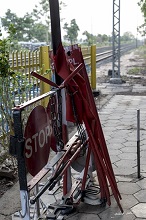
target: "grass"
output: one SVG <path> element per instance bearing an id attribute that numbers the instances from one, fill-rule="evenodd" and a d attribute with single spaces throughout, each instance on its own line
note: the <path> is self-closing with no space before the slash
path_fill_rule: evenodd
<path id="1" fill-rule="evenodd" d="M 140 47 L 136 49 L 135 54 L 136 55 L 138 55 L 138 59 L 137 57 L 138 60 L 141 59 L 143 60 L 142 65 L 138 66 L 134 66 L 134 67 L 128 70 L 127 74 L 131 75 L 135 75 L 146 74 L 146 45 L 144 45 L 140 46 Z"/>
<path id="2" fill-rule="evenodd" d="M 127 72 L 127 74 L 132 75 L 139 75 L 141 72 L 142 68 L 140 67 L 135 67 L 131 69 Z"/>

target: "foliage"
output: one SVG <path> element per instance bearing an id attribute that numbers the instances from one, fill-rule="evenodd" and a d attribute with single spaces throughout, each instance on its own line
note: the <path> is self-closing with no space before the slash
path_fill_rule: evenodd
<path id="1" fill-rule="evenodd" d="M 110 39 L 108 35 L 105 34 L 101 35 L 103 34 L 98 34 L 97 39 L 99 39 L 101 43 L 102 42 L 109 42 L 109 38 Z"/>
<path id="2" fill-rule="evenodd" d="M 125 32 L 121 37 L 121 41 L 126 42 L 131 41 L 135 39 L 134 35 L 130 32 Z"/>
<path id="3" fill-rule="evenodd" d="M 46 36 L 46 41 L 49 45 L 51 43 L 51 39 L 50 26 L 50 21 L 51 23 L 50 16 L 50 8 L 49 1 L 47 0 L 41 0 L 39 3 L 39 5 L 35 5 L 35 10 L 34 8 L 32 14 L 36 23 L 37 20 L 37 22 L 41 22 L 42 20 L 44 21 Z M 61 10 L 63 6 L 64 7 L 66 6 L 63 1 L 59 1 L 60 10 Z"/>
<path id="4" fill-rule="evenodd" d="M 46 34 L 45 39 L 46 42 L 49 43 L 51 38 L 50 39 L 50 34 L 49 30 L 50 26 L 50 12 L 49 1 L 43 0 L 41 0 L 39 6 L 37 5 L 35 5 L 35 9 L 34 7 L 32 14 L 34 18 L 35 23 L 39 21 L 40 23 L 43 20 L 45 23 L 45 28 L 44 30 Z"/>
<path id="5" fill-rule="evenodd" d="M 92 45 L 95 38 L 96 38 L 92 33 L 91 35 L 88 31 L 84 31 L 83 34 L 84 36 L 85 34 L 86 38 L 85 42 L 89 43 L 88 44 L 88 46 Z"/>
<path id="6" fill-rule="evenodd" d="M 15 39 L 15 43 L 16 44 L 18 49 L 18 41 L 45 42 L 50 45 L 51 45 L 50 21 L 50 12 L 49 1 L 47 0 L 40 0 L 39 4 L 35 6 L 35 7 L 30 14 L 26 13 L 23 17 L 19 17 L 9 9 L 6 11 L 5 16 L 1 18 L 1 21 L 4 28 L 7 32 L 10 25 L 13 24 L 16 30 Z M 69 41 L 70 44 L 77 43 L 77 41 L 81 43 L 83 42 L 87 45 L 96 44 L 101 46 L 102 45 L 107 45 L 112 42 L 112 36 L 111 36 L 104 34 L 100 34 L 94 35 L 88 32 L 89 31 L 84 31 L 83 34 L 86 38 L 84 41 L 81 38 L 80 41 L 77 40 L 79 28 L 77 24 L 75 19 L 72 19 L 70 23 L 71 24 L 65 23 L 63 29 L 66 31 L 66 35 L 64 37 L 65 40 Z M 121 41 L 124 42 L 130 41 L 135 37 L 129 32 L 125 32 L 123 36 L 121 36 Z M 141 0 L 139 4 L 142 8 L 143 14 L 144 12 L 146 13 L 144 9 L 145 9 L 144 5 L 142 5 L 146 0 Z M 59 1 L 60 7 L 60 11 L 63 7 L 67 6 L 62 2 L 64 1 Z"/>
<path id="7" fill-rule="evenodd" d="M 85 42 L 88 43 L 88 46 L 92 45 L 94 42 L 94 44 L 98 44 L 99 42 L 100 45 L 104 43 L 107 44 L 110 42 L 111 42 L 111 37 L 105 34 L 102 35 L 102 34 L 95 35 L 91 34 L 87 31 L 84 31 L 83 34 L 84 35 L 86 36 Z"/>
<path id="8" fill-rule="evenodd" d="M 131 69 L 126 73 L 132 75 L 136 75 L 140 74 L 141 68 L 139 67 L 135 67 Z"/>
<path id="9" fill-rule="evenodd" d="M 28 86 L 30 86 L 26 80 L 26 76 L 19 72 L 13 72 L 10 66 L 9 61 L 9 53 L 13 46 L 12 42 L 15 35 L 16 31 L 13 26 L 14 25 L 10 25 L 8 32 L 8 37 L 4 38 L 3 37 L 1 33 L 0 42 L 0 128 L 1 126 L 0 132 L 0 136 L 2 136 L 1 144 L 5 146 L 5 148 L 7 148 L 9 143 L 9 137 L 8 132 L 13 133 L 13 124 L 12 113 L 12 109 L 15 105 L 15 98 L 19 99 L 21 103 L 22 102 L 24 97 L 21 92 L 21 99 L 18 98 L 20 98 L 18 92 L 22 86 L 20 88 L 20 83 L 25 89 L 25 93 Z M 26 97 L 26 92 L 25 95 Z M 3 139 L 3 144 L 2 142 Z"/>
<path id="10" fill-rule="evenodd" d="M 8 32 L 9 36 L 10 37 L 4 38 L 2 38 L 2 34 L 1 33 L 0 46 L 0 110 L 1 108 L 0 115 L 0 122 L 2 129 L 1 133 L 0 135 L 4 136 L 6 127 L 9 127 L 12 131 L 12 122 L 10 114 L 10 110 L 12 107 L 12 97 L 10 97 L 9 90 L 10 90 L 9 85 L 9 80 L 11 76 L 13 78 L 14 73 L 11 70 L 9 62 L 9 53 L 14 33 L 15 35 L 15 30 L 12 25 L 11 25 Z M 6 135 L 5 140 L 6 146 L 8 142 L 8 141 L 7 137 Z M 5 122 L 6 122 L 8 126 L 6 126 Z"/>
<path id="11" fill-rule="evenodd" d="M 11 42 L 12 43 L 14 35 L 15 35 L 16 31 L 13 25 L 10 25 L 9 28 L 8 32 L 9 36 L 8 38 L 1 39 L 0 40 L 0 77 L 2 77 L 3 78 L 13 74 L 13 72 L 10 67 L 9 61 L 9 57 L 10 47 L 12 46 Z M 2 34 L 1 33 L 1 38 L 2 38 Z"/>
<path id="12" fill-rule="evenodd" d="M 85 34 L 86 38 L 84 41 L 89 46 L 93 44 L 100 45 L 110 45 L 108 44 L 112 43 L 112 36 L 104 34 L 100 34 L 96 35 L 91 34 L 87 31 L 84 31 L 83 34 L 84 36 Z M 125 32 L 121 37 L 121 42 L 125 42 L 124 43 L 132 41 L 135 39 L 134 35 L 130 32 Z"/>
<path id="13" fill-rule="evenodd" d="M 140 0 L 138 3 L 139 6 L 143 15 L 144 19 L 144 23 L 138 27 L 138 29 L 139 33 L 143 36 L 145 36 L 146 32 L 146 0 Z"/>
<path id="14" fill-rule="evenodd" d="M 78 35 L 78 31 L 80 30 L 77 24 L 75 19 L 72 19 L 70 23 L 70 25 L 66 22 L 64 25 L 63 29 L 65 30 L 67 34 L 64 36 L 64 39 L 68 40 L 70 43 L 71 44 L 76 43 Z"/>
<path id="15" fill-rule="evenodd" d="M 34 18 L 33 18 L 31 14 L 27 13 L 22 17 L 18 17 L 15 13 L 12 13 L 10 9 L 8 9 L 5 15 L 5 17 L 1 18 L 2 25 L 7 32 L 10 26 L 12 23 L 16 30 L 15 39 L 17 42 L 20 41 L 35 41 L 33 40 L 42 41 L 46 41 L 46 34 L 45 36 L 46 30 L 46 26 L 41 23 L 36 22 Z"/>
<path id="16" fill-rule="evenodd" d="M 49 45 L 51 41 L 50 26 L 50 12 L 49 1 L 47 0 L 41 0 L 39 4 L 40 5 L 35 5 L 35 7 L 30 14 L 28 13 L 21 17 L 19 17 L 9 9 L 7 11 L 5 14 L 5 16 L 1 18 L 2 25 L 7 32 L 9 27 L 12 23 L 16 29 L 17 34 L 15 36 L 15 40 L 20 41 L 32 41 L 47 42 Z M 60 3 L 60 9 L 65 6 L 65 5 L 61 0 Z"/>

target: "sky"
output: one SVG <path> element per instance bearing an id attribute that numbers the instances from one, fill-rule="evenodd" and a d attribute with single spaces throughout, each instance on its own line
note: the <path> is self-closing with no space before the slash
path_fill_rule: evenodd
<path id="1" fill-rule="evenodd" d="M 62 10 L 60 17 L 64 18 L 64 22 L 70 23 L 71 19 L 76 19 L 76 22 L 79 27 L 80 31 L 79 33 L 79 37 L 83 38 L 82 34 L 85 30 L 94 35 L 100 34 L 104 34 L 111 35 L 112 31 L 113 21 L 113 0 L 62 0 L 68 5 L 64 8 Z M 143 19 L 140 10 L 139 6 L 137 4 L 138 0 L 121 0 L 120 3 L 121 4 L 120 11 L 121 14 L 120 19 L 121 20 L 120 24 L 121 30 L 120 29 L 121 36 L 125 32 L 129 31 L 136 36 L 137 34 L 137 26 L 143 23 Z M 31 12 L 35 5 L 39 3 L 39 0 L 27 0 L 23 1 L 13 0 L 14 1 L 8 0 L 4 0 L 0 8 L 0 17 L 4 16 L 7 9 L 11 9 L 11 11 L 21 17 L 27 12 Z M 66 34 L 62 30 L 62 35 Z M 62 28 L 64 23 L 61 23 Z"/>

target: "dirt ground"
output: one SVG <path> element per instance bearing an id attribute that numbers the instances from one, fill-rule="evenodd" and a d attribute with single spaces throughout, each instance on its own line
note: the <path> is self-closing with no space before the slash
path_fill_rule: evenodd
<path id="1" fill-rule="evenodd" d="M 5 162 L 3 162 L 0 166 L 0 197 L 1 199 L 2 195 L 16 183 L 18 179 L 17 174 L 17 167 L 16 160 L 14 158 L 10 157 L 6 159 Z"/>
<path id="2" fill-rule="evenodd" d="M 140 85 L 146 86 L 146 49 L 139 49 L 141 48 L 134 50 L 126 54 L 121 57 L 121 77 L 123 81 L 123 83 L 125 82 L 131 84 L 129 85 L 142 84 Z M 17 181 L 17 173 L 15 172 L 12 173 L 12 164 L 8 158 L 5 163 L 0 165 L 0 169 L 4 169 L 6 171 L 5 174 L 1 172 L 0 173 L 0 199 L 3 195 L 4 197 L 5 192 L 13 186 Z M 100 84 L 109 82 L 111 76 L 108 76 L 108 70 L 113 68 L 111 62 L 110 62 L 98 67 L 97 70 L 97 83 Z M 106 95 L 101 95 L 100 99 L 105 99 Z M 140 95 L 146 95 L 146 93 L 140 93 L 142 94 L 137 94 Z M 132 95 L 137 95 L 135 94 L 134 94 Z"/>
<path id="3" fill-rule="evenodd" d="M 146 48 L 138 48 L 122 56 L 120 62 L 120 72 L 123 83 L 125 82 L 131 84 L 129 85 L 140 84 L 144 86 L 146 85 Z M 103 66 L 99 66 L 97 69 L 97 83 L 102 83 L 109 82 L 111 76 L 108 76 L 108 71 L 112 69 L 112 63 L 110 62 L 108 63 L 107 63 Z"/>

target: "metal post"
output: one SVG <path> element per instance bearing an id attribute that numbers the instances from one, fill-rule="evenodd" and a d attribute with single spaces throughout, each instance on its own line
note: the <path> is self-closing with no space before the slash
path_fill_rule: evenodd
<path id="1" fill-rule="evenodd" d="M 36 202 L 36 213 L 38 219 L 40 215 L 40 203 L 39 198 Z M 35 189 L 36 196 L 38 194 L 39 190 L 39 186 L 40 185 L 36 184 Z"/>
<path id="2" fill-rule="evenodd" d="M 50 10 L 51 26 L 52 44 L 53 49 L 53 53 L 55 56 L 59 47 L 62 43 L 61 38 L 61 33 L 60 20 L 59 5 L 59 1 L 57 0 L 49 0 Z M 64 195 L 70 190 L 72 185 L 71 174 L 71 168 L 69 167 L 65 173 L 63 177 L 63 193 Z M 63 129 L 64 131 L 67 124 L 66 117 L 65 119 L 63 112 L 65 112 L 64 107 L 65 105 L 66 107 L 65 98 L 65 89 L 60 90 L 57 92 L 58 96 L 62 96 L 62 135 L 63 133 Z M 63 80 L 62 79 L 57 73 L 55 69 L 55 72 L 56 84 L 59 85 L 61 84 Z M 67 128 L 66 129 L 66 140 L 68 139 Z"/>
<path id="3" fill-rule="evenodd" d="M 137 170 L 138 178 L 140 178 L 141 177 L 140 172 L 140 111 L 138 108 L 137 113 Z"/>
<path id="4" fill-rule="evenodd" d="M 119 84 L 123 82 L 122 81 L 120 75 L 120 0 L 113 0 L 113 28 L 112 43 L 113 51 L 112 68 L 112 78 L 110 80 L 111 83 L 115 83 Z"/>
<path id="5" fill-rule="evenodd" d="M 18 166 L 18 172 L 20 191 L 20 195 L 21 205 L 22 211 L 20 212 L 19 213 L 22 219 L 25 220 L 30 220 L 29 200 L 29 198 L 27 184 L 27 174 L 25 160 L 24 153 L 25 141 L 23 137 L 23 131 L 21 110 L 16 109 L 16 110 L 13 111 L 14 129 L 14 132 L 15 136 L 13 137 L 17 140 L 15 140 L 16 154 Z"/>
<path id="6" fill-rule="evenodd" d="M 45 73 L 45 78 L 49 79 L 49 81 L 51 77 L 50 77 L 51 75 L 49 71 L 48 71 L 50 68 L 49 50 L 49 46 L 41 46 L 40 49 L 40 62 L 41 74 L 44 75 Z M 50 85 L 47 84 L 41 81 L 40 82 L 41 95 L 45 93 L 50 91 Z M 42 100 L 42 104 L 45 108 L 48 104 L 48 102 L 49 98 L 48 97 Z"/>
<path id="7" fill-rule="evenodd" d="M 92 45 L 91 48 L 91 86 L 93 90 L 96 90 L 96 45 Z"/>

